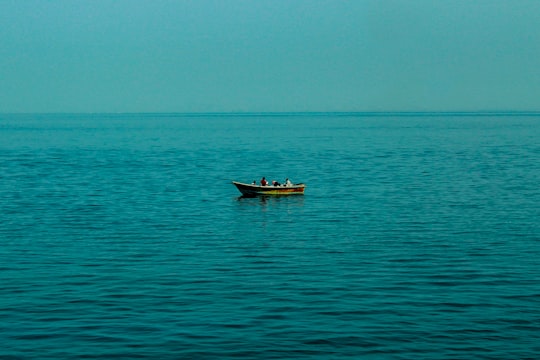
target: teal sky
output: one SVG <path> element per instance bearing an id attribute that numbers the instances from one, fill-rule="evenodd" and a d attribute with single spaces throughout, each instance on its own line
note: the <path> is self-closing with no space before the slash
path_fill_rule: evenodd
<path id="1" fill-rule="evenodd" d="M 540 0 L 353 0 L 349 1 L 329 0 L 194 0 L 190 1 L 104 0 L 83 1 L 69 0 L 0 0 L 0 112 L 206 112 L 295 111 L 540 111 Z"/>

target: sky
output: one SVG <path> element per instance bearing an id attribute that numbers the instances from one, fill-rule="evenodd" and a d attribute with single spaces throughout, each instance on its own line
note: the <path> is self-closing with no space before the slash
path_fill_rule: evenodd
<path id="1" fill-rule="evenodd" d="M 55 0 L 0 0 L 0 113 L 65 112 L 264 112 L 347 111 L 540 111 L 540 0 L 189 0 Z"/>

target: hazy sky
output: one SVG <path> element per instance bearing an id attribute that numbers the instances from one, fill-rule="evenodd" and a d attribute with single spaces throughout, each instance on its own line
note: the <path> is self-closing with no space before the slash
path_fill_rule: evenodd
<path id="1" fill-rule="evenodd" d="M 194 112 L 233 111 L 345 111 L 540 110 L 540 0 L 535 0 L 239 0 L 195 0 L 191 1 L 137 0 L 0 0 L 0 112 Z"/>

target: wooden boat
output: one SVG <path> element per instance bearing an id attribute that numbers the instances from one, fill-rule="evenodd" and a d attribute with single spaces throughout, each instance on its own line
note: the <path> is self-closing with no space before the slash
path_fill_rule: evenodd
<path id="1" fill-rule="evenodd" d="M 280 185 L 276 186 L 272 185 L 263 186 L 254 184 L 249 184 L 232 181 L 232 182 L 244 196 L 274 195 L 304 195 L 305 184 L 301 183 L 289 185 Z"/>

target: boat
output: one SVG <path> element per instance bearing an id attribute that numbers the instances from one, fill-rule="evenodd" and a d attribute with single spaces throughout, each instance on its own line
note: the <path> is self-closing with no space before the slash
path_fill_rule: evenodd
<path id="1" fill-rule="evenodd" d="M 269 185 L 263 186 L 255 184 L 249 184 L 233 181 L 232 182 L 244 196 L 250 197 L 264 195 L 304 195 L 305 184 L 301 183 L 288 185 Z"/>

